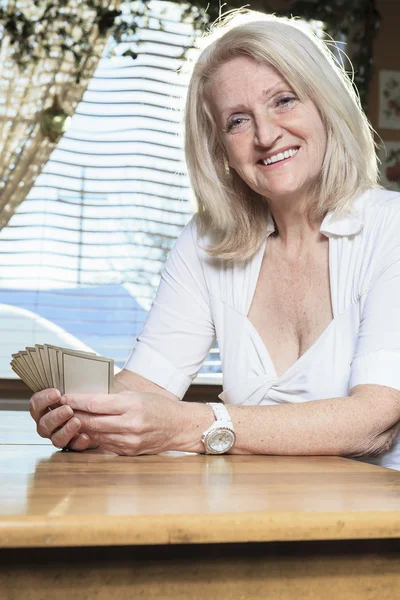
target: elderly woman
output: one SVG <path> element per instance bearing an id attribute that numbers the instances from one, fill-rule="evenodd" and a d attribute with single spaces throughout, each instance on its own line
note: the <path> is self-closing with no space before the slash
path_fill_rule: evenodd
<path id="1" fill-rule="evenodd" d="M 61 398 L 58 390 L 46 390 L 31 397 L 31 411 L 40 435 L 51 438 L 55 446 L 81 450 L 97 445 L 119 454 L 134 455 L 173 450 L 214 453 L 294 455 L 338 455 L 356 457 L 400 470 L 399 411 L 400 407 L 400 195 L 383 190 L 377 184 L 377 164 L 371 130 L 349 79 L 322 42 L 290 21 L 252 13 L 243 23 L 226 22 L 196 61 L 189 86 L 186 109 L 186 154 L 191 182 L 198 201 L 198 213 L 184 229 L 166 263 L 158 291 L 147 320 L 124 369 L 117 376 L 115 394 L 69 394 Z M 180 402 L 217 336 L 224 375 L 223 403 L 200 404 Z M 62 406 L 48 412 L 60 400 Z"/>

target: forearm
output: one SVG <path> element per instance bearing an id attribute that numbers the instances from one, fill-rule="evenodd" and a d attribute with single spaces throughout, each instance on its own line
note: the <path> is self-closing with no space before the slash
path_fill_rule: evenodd
<path id="1" fill-rule="evenodd" d="M 374 399 L 356 396 L 345 397 L 273 406 L 227 406 L 235 429 L 236 441 L 230 453 L 235 454 L 309 455 L 326 455 L 359 456 L 370 454 L 380 454 L 388 449 L 396 434 L 393 428 L 400 419 L 400 415 L 393 411 L 385 411 Z M 190 407 L 186 410 L 192 413 L 192 422 L 198 424 L 200 418 L 207 428 L 210 423 L 210 408 L 206 406 Z M 201 452 L 205 451 L 199 437 L 193 440 L 190 451 Z M 193 428 L 193 433 L 198 436 L 198 431 Z"/>
<path id="2" fill-rule="evenodd" d="M 114 382 L 113 389 L 114 393 L 129 391 L 135 391 L 149 393 L 155 393 L 163 395 L 168 398 L 179 400 L 178 397 L 151 381 L 133 372 L 123 368 L 114 378 Z"/>
<path id="3" fill-rule="evenodd" d="M 134 388 L 134 384 L 129 380 L 129 375 L 126 370 L 123 369 L 120 371 L 114 377 L 113 392 L 116 393 L 129 390 Z"/>

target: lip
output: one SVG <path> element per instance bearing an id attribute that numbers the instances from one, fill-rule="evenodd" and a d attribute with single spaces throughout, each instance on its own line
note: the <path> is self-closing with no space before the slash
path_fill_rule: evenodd
<path id="1" fill-rule="evenodd" d="M 297 148 L 298 150 L 295 154 L 289 157 L 277 162 L 267 165 L 260 161 L 265 160 L 265 158 L 259 160 L 257 164 L 257 166 L 262 168 L 264 169 L 273 170 L 285 167 L 289 162 L 297 156 L 301 150 L 301 147 L 293 146 L 289 146 L 285 149 L 288 150 L 293 148 Z M 279 151 L 269 155 L 270 156 L 272 156 L 278 153 L 283 151 L 284 152 L 286 150 L 279 150 Z"/>
<path id="2" fill-rule="evenodd" d="M 284 152 L 292 149 L 296 149 L 299 150 L 301 146 L 293 145 L 288 145 L 288 146 L 278 149 L 275 150 L 259 157 L 257 161 L 259 163 L 267 159 L 280 153 L 284 153 Z"/>

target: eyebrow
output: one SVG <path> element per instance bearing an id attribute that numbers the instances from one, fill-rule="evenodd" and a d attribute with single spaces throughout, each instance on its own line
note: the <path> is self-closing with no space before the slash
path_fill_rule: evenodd
<path id="1" fill-rule="evenodd" d="M 272 92 L 278 87 L 281 85 L 287 83 L 283 81 L 281 82 L 279 82 L 274 86 L 266 90 L 263 90 L 262 95 L 263 97 L 267 97 L 273 94 L 270 93 Z"/>

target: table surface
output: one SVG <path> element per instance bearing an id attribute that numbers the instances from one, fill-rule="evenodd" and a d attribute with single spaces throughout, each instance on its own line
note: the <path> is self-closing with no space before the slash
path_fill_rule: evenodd
<path id="1" fill-rule="evenodd" d="M 0 411 L 0 547 L 100 546 L 233 542 L 400 538 L 400 472 L 338 457 L 234 456 L 209 456 L 178 452 L 169 452 L 152 456 L 126 457 L 98 449 L 79 453 L 60 451 L 38 436 L 29 412 Z"/>

